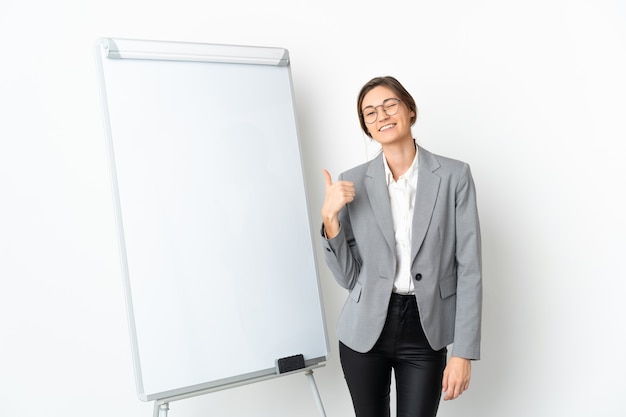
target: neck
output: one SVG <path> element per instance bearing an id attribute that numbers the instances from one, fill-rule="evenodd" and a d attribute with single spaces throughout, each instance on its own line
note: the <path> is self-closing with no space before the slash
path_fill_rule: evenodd
<path id="1" fill-rule="evenodd" d="M 407 171 L 413 162 L 417 151 L 414 140 L 411 137 L 411 141 L 404 141 L 401 143 L 390 144 L 383 147 L 383 154 L 392 173 L 395 180 L 396 180 Z"/>

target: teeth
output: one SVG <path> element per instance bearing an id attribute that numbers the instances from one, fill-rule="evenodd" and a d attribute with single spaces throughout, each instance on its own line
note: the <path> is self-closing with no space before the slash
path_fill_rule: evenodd
<path id="1" fill-rule="evenodd" d="M 392 127 L 396 125 L 394 124 L 390 124 L 386 125 L 380 128 L 379 131 L 383 131 Z"/>

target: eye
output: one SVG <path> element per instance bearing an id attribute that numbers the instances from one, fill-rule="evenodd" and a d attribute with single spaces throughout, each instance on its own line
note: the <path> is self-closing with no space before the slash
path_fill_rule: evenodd
<path id="1" fill-rule="evenodd" d="M 394 101 L 395 102 L 391 102 L 385 105 L 385 109 L 387 110 L 391 110 L 395 109 L 398 105 L 398 103 Z"/>

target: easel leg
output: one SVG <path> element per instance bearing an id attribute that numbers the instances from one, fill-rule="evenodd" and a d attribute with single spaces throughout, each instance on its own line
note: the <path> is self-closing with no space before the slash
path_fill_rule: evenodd
<path id="1" fill-rule="evenodd" d="M 305 372 L 305 373 L 310 383 L 313 393 L 315 399 L 318 407 L 318 411 L 319 411 L 321 417 L 326 417 L 325 411 L 314 379 L 313 373 L 312 369 Z"/>
<path id="2" fill-rule="evenodd" d="M 167 417 L 168 415 L 169 407 L 169 403 L 158 404 L 156 401 L 154 405 L 154 410 L 153 417 Z"/>

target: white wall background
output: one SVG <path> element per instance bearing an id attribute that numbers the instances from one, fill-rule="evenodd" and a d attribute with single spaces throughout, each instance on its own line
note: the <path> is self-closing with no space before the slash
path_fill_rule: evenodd
<path id="1" fill-rule="evenodd" d="M 2 0 L 0 10 L 0 414 L 15 417 L 48 415 L 81 416 L 151 416 L 153 405 L 136 399 L 125 314 L 92 46 L 100 36 L 285 47 L 290 51 L 311 211 L 317 227 L 324 189 L 322 167 L 335 174 L 365 160 L 367 151 L 355 113 L 355 97 L 362 83 L 377 75 L 393 74 L 413 93 L 421 113 L 413 133 L 429 150 L 470 162 L 477 185 L 483 230 L 485 287 L 483 360 L 474 364 L 472 388 L 457 401 L 442 404 L 439 416 L 626 416 L 623 345 L 626 340 L 624 182 L 626 175 L 623 153 L 626 136 L 626 6 L 623 0 L 532 0 L 521 2 L 494 0 L 299 2 L 290 0 L 170 1 Z M 296 375 L 171 404 L 171 417 L 230 416 L 314 417 L 318 414 L 305 376 Z M 336 354 L 314 374 L 329 417 L 353 415 Z M 336 350 L 335 323 L 345 295 L 321 262 L 320 268 L 333 354 Z"/>

